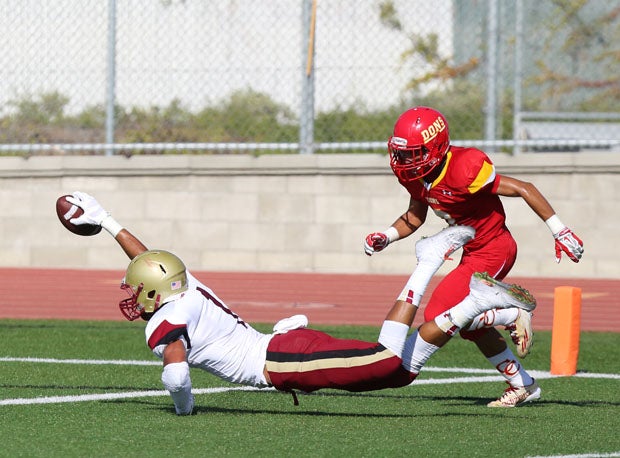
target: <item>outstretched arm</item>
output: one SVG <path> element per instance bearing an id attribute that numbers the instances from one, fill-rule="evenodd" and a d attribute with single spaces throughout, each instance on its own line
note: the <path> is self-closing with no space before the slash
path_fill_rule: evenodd
<path id="1" fill-rule="evenodd" d="M 573 262 L 579 262 L 583 254 L 583 242 L 566 226 L 561 221 L 550 204 L 538 189 L 531 183 L 522 181 L 511 177 L 500 175 L 499 185 L 496 193 L 501 196 L 512 197 L 519 197 L 523 198 L 533 211 L 546 223 L 553 235 L 555 242 L 556 262 L 560 262 L 563 251 Z"/>
<path id="2" fill-rule="evenodd" d="M 556 213 L 550 204 L 538 189 L 532 183 L 526 182 L 510 177 L 501 175 L 497 194 L 501 196 L 512 197 L 521 197 L 543 221 L 546 221 Z"/>
<path id="3" fill-rule="evenodd" d="M 109 212 L 104 209 L 95 198 L 86 193 L 82 192 L 76 191 L 67 200 L 82 209 L 84 213 L 80 217 L 72 219 L 70 223 L 77 224 L 94 224 L 100 226 L 113 236 L 130 259 L 147 250 L 147 247 L 136 237 L 127 230 L 114 219 Z"/>
<path id="4" fill-rule="evenodd" d="M 143 252 L 149 250 L 140 240 L 127 230 L 123 228 L 116 236 L 115 239 L 130 259 L 132 259 Z"/>

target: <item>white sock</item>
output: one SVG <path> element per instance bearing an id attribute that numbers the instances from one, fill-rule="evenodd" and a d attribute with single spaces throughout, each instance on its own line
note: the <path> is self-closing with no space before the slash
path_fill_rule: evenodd
<path id="1" fill-rule="evenodd" d="M 417 307 L 419 305 L 427 287 L 431 279 L 441 265 L 443 263 L 430 263 L 422 261 L 418 263 L 414 271 L 408 280 L 405 286 L 399 295 L 398 300 L 404 301 L 412 304 Z"/>
<path id="2" fill-rule="evenodd" d="M 477 305 L 475 301 L 468 295 L 461 302 L 450 309 L 448 311 L 450 315 L 450 320 L 456 327 L 462 328 L 468 324 L 477 316 L 481 314 L 486 310 Z"/>
<path id="3" fill-rule="evenodd" d="M 407 338 L 402 357 L 402 364 L 405 369 L 415 374 L 419 373 L 427 361 L 439 348 L 439 347 L 425 341 L 419 335 L 418 331 L 416 331 Z"/>
<path id="4" fill-rule="evenodd" d="M 409 326 L 403 323 L 387 320 L 385 320 L 382 326 L 378 340 L 379 343 L 393 352 L 397 356 L 401 357 L 409 330 Z"/>
<path id="5" fill-rule="evenodd" d="M 491 309 L 474 318 L 469 326 L 464 329 L 471 331 L 483 328 L 498 326 L 508 326 L 515 322 L 519 313 L 519 308 L 511 308 L 507 309 Z"/>
<path id="6" fill-rule="evenodd" d="M 455 325 L 452 320 L 451 313 L 450 315 L 450 310 L 442 314 L 437 316 L 434 320 L 437 326 L 445 333 L 450 336 L 454 336 L 458 332 L 460 331 L 460 327 Z"/>
<path id="7" fill-rule="evenodd" d="M 507 349 L 497 355 L 487 358 L 490 363 L 495 367 L 511 386 L 516 387 L 522 387 L 530 385 L 533 383 L 533 378 L 526 372 L 510 349 Z"/>

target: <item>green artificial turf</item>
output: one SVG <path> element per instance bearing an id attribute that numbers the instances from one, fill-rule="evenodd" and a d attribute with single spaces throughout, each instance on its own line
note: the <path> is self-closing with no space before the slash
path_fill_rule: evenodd
<path id="1" fill-rule="evenodd" d="M 298 394 L 300 405 L 294 407 L 291 395 L 268 390 L 196 394 L 196 415 L 177 418 L 168 395 L 145 396 L 137 395 L 121 399 L 72 402 L 70 396 L 112 393 L 161 392 L 160 365 L 144 344 L 143 323 L 105 322 L 0 320 L 3 339 L 0 356 L 0 402 L 58 396 L 60 401 L 46 404 L 0 405 L 0 428 L 3 440 L 0 456 L 54 457 L 103 456 L 169 457 L 173 456 L 420 457 L 446 456 L 515 457 L 570 454 L 607 454 L 620 452 L 620 334 L 582 332 L 578 369 L 580 374 L 612 374 L 595 378 L 575 377 L 545 378 L 538 381 L 544 391 L 541 400 L 515 409 L 489 409 L 485 403 L 501 394 L 505 385 L 500 381 L 449 383 L 451 377 L 481 376 L 448 368 L 490 369 L 487 362 L 471 343 L 456 338 L 431 358 L 428 369 L 410 387 L 366 393 L 353 393 L 325 390 L 312 394 Z M 551 333 L 537 332 L 533 352 L 522 363 L 530 371 L 549 371 Z M 375 341 L 379 330 L 374 327 L 333 326 L 320 328 L 339 337 Z M 192 368 L 193 389 L 233 387 L 217 378 Z M 97 360 L 127 360 L 148 361 L 147 365 L 91 364 Z M 45 357 L 65 361 L 44 363 Z M 270 331 L 267 325 L 256 325 L 261 331 Z M 6 358 L 36 358 L 9 362 Z M 71 363 L 65 360 L 90 360 Z"/>

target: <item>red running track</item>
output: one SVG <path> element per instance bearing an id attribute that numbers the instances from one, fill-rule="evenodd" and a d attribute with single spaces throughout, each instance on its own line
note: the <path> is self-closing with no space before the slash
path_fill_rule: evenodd
<path id="1" fill-rule="evenodd" d="M 225 303 L 246 321 L 253 323 L 273 323 L 284 317 L 296 314 L 306 314 L 311 324 L 351 324 L 379 326 L 408 278 L 402 275 L 359 275 L 349 274 L 192 272 L 215 292 Z M 119 287 L 124 271 L 10 268 L 0 268 L 0 318 L 36 319 L 124 320 L 116 304 L 127 295 Z M 620 293 L 620 280 L 537 278 L 524 278 L 510 277 L 507 281 L 521 284 L 534 294 L 538 302 L 533 321 L 534 330 L 550 330 L 552 326 L 554 288 L 558 286 L 574 286 L 582 289 L 581 329 L 585 331 L 603 331 L 620 332 L 620 315 L 617 304 Z M 415 324 L 420 324 L 423 313 L 418 313 Z M 431 291 L 437 279 L 433 279 L 427 293 Z"/>

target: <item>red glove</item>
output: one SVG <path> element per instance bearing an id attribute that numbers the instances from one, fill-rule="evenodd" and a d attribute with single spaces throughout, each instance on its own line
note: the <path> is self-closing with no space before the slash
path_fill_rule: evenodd
<path id="1" fill-rule="evenodd" d="M 370 234 L 366 237 L 364 245 L 364 249 L 365 253 L 369 256 L 376 252 L 382 251 L 390 242 L 388 236 L 384 233 L 379 232 L 375 232 Z"/>
<path id="2" fill-rule="evenodd" d="M 555 244 L 556 262 L 559 263 L 563 252 L 575 263 L 579 262 L 584 252 L 583 243 L 567 226 L 558 233 L 554 234 Z"/>

